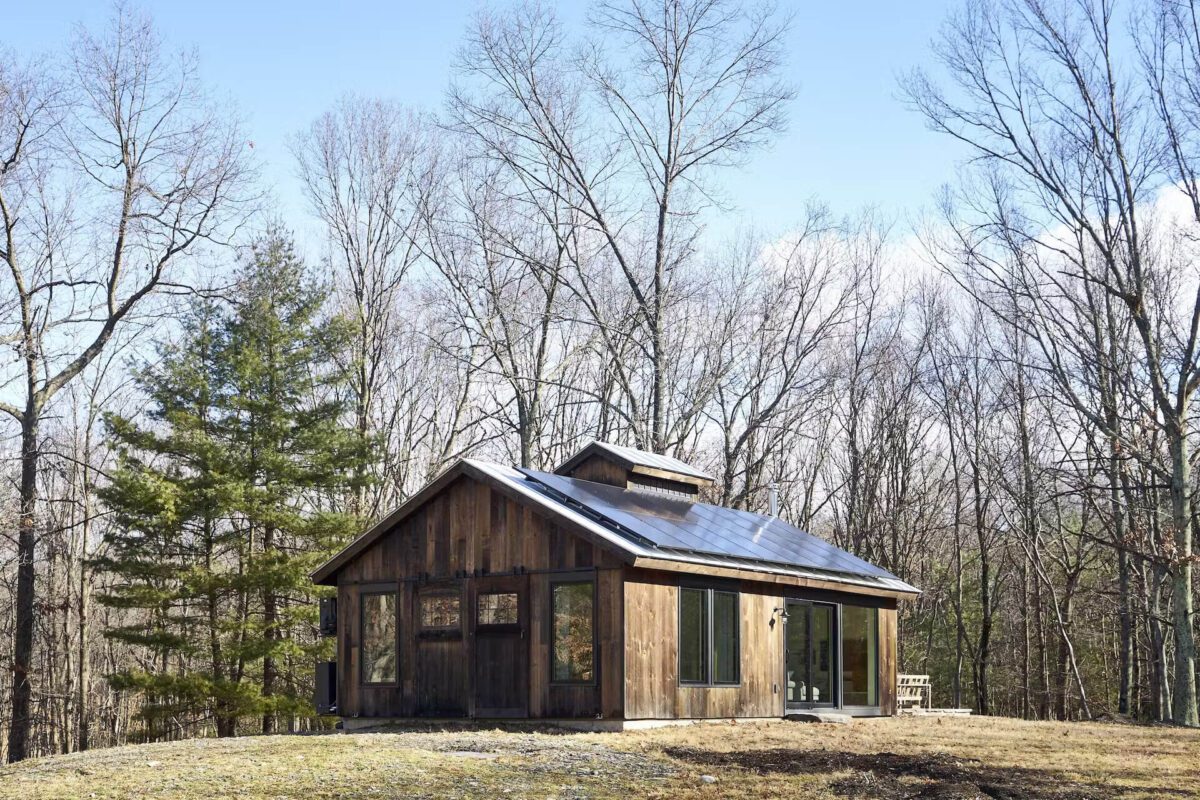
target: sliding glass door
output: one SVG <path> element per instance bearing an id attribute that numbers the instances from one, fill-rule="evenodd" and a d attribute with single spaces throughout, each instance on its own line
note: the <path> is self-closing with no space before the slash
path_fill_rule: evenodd
<path id="1" fill-rule="evenodd" d="M 788 600 L 787 607 L 785 664 L 786 700 L 789 706 L 807 707 L 836 705 L 835 687 L 836 663 L 836 622 L 832 605 Z"/>

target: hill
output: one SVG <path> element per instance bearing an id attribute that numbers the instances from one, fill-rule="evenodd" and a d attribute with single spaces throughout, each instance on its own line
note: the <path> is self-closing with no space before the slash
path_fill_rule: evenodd
<path id="1" fill-rule="evenodd" d="M 0 769 L 0 799 L 171 797 L 178 800 L 221 797 L 319 800 L 323 798 L 585 798 L 628 797 L 989 798 L 1064 800 L 1124 798 L 1200 797 L 1200 731 L 1099 723 L 1039 723 L 997 719 L 928 717 L 856 721 L 848 725 L 807 725 L 799 723 L 715 724 L 612 734 L 577 734 L 543 731 L 422 728 L 373 733 L 202 740 L 132 746 L 34 760 Z"/>

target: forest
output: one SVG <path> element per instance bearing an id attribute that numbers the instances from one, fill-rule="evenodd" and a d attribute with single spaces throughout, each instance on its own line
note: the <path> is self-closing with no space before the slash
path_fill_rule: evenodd
<path id="1" fill-rule="evenodd" d="M 676 456 L 718 476 L 710 502 L 765 512 L 775 488 L 781 516 L 922 588 L 900 611 L 900 672 L 930 674 L 935 704 L 1029 719 L 1126 719 L 1196 726 L 1196 422 L 1190 412 L 1200 379 L 1200 23 L 1192 0 L 969 0 L 952 14 L 918 68 L 898 78 L 896 97 L 938 137 L 967 149 L 955 179 L 911 219 L 884 218 L 863 185 L 859 210 L 797 197 L 789 228 L 718 234 L 714 222 L 731 210 L 722 182 L 752 159 L 765 159 L 786 125 L 820 118 L 780 76 L 788 11 L 736 0 L 598 0 L 577 26 L 539 3 L 485 6 L 465 32 L 439 108 L 350 93 L 292 136 L 291 154 L 311 218 L 281 219 L 242 120 L 200 76 L 198 54 L 163 40 L 149 16 L 119 5 L 104 29 L 78 29 L 55 54 L 0 52 L 0 578 L 0 749 L 9 761 L 131 742 L 313 729 L 312 667 L 324 649 L 309 570 L 461 456 L 550 469 L 594 438 Z M 315 244 L 296 238 L 302 224 L 322 231 Z"/>

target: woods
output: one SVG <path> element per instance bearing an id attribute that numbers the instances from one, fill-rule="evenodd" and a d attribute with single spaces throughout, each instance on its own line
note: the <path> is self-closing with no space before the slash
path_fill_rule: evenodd
<path id="1" fill-rule="evenodd" d="M 1192 4 L 1062 0 L 968 3 L 945 23 L 928 68 L 905 76 L 898 92 L 932 132 L 969 150 L 955 181 L 913 219 L 884 219 L 863 186 L 861 211 L 797 199 L 787 230 L 727 230 L 726 182 L 791 124 L 820 116 L 781 76 L 787 15 L 731 0 L 624 0 L 597 4 L 575 25 L 541 5 L 490 6 L 473 19 L 440 108 L 409 108 L 392 99 L 348 95 L 293 136 L 291 154 L 309 216 L 278 220 L 239 121 L 198 78 L 195 55 L 171 56 L 148 19 L 125 9 L 54 57 L 0 54 L 0 197 L 3 448 L 6 491 L 0 501 L 0 614 L 0 738 L 8 760 L 133 741 L 311 728 L 311 668 L 321 644 L 307 571 L 461 455 L 550 469 L 593 437 L 677 456 L 717 476 L 711 501 L 766 512 L 776 491 L 780 515 L 922 588 L 922 597 L 900 609 L 900 671 L 932 675 L 936 704 L 1040 720 L 1118 716 L 1196 726 L 1195 423 L 1190 404 L 1200 383 L 1199 29 Z"/>

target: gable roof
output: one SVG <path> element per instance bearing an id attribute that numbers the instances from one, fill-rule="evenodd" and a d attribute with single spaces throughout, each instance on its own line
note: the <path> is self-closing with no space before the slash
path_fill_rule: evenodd
<path id="1" fill-rule="evenodd" d="M 642 470 L 667 472 L 711 482 L 715 479 L 710 475 L 676 458 L 595 440 L 572 456 L 555 470 L 556 475 L 568 475 L 577 465 L 592 455 L 600 454 L 628 469 L 636 471 Z"/>
<path id="2" fill-rule="evenodd" d="M 631 565 L 657 569 L 728 574 L 753 580 L 777 579 L 782 582 L 892 596 L 918 595 L 920 591 L 888 572 L 774 517 L 565 477 L 555 474 L 508 467 L 472 459 L 462 459 L 310 574 L 317 584 L 334 585 L 339 570 L 457 478 L 465 475 L 488 484 L 612 552 Z"/>

